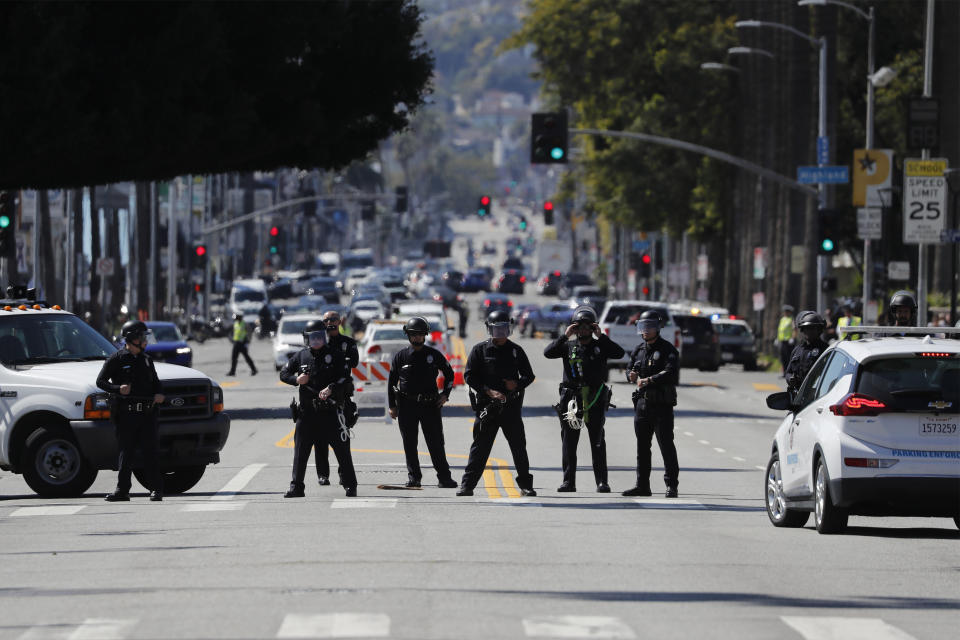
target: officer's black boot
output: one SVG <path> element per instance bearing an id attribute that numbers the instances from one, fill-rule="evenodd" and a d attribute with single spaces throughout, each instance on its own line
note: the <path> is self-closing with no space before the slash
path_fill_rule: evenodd
<path id="1" fill-rule="evenodd" d="M 304 490 L 304 486 L 291 483 L 290 487 L 284 495 L 284 498 L 296 498 L 305 496 Z"/>
<path id="2" fill-rule="evenodd" d="M 557 489 L 558 492 L 576 492 L 576 487 L 574 483 L 566 481 L 564 481 Z"/>
<path id="3" fill-rule="evenodd" d="M 667 498 L 677 498 L 678 496 L 678 491 L 676 487 L 668 487 L 666 491 L 665 496 Z"/>
<path id="4" fill-rule="evenodd" d="M 163 501 L 163 492 L 161 491 L 155 490 L 150 492 L 150 498 L 149 496 L 150 501 Z"/>
<path id="5" fill-rule="evenodd" d="M 130 501 L 129 493 L 118 491 L 105 495 L 105 501 L 111 502 L 126 501 Z"/>
<path id="6" fill-rule="evenodd" d="M 652 495 L 651 490 L 647 487 L 636 486 L 621 493 L 623 496 L 632 497 L 648 497 Z"/>
<path id="7" fill-rule="evenodd" d="M 330 485 L 330 483 L 329 479 L 325 476 L 319 476 L 319 480 L 318 481 L 320 486 L 326 486 Z"/>
<path id="8" fill-rule="evenodd" d="M 473 496 L 474 494 L 472 488 L 465 485 L 461 485 L 456 494 L 458 496 Z"/>

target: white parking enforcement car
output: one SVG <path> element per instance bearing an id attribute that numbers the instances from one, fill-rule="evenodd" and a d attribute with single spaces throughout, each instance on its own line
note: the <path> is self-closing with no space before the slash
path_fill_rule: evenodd
<path id="1" fill-rule="evenodd" d="M 930 328 L 855 327 L 864 338 L 856 341 L 840 340 L 824 352 L 811 369 L 794 398 L 786 391 L 767 397 L 769 408 L 790 411 L 776 432 L 766 474 L 766 508 L 772 524 L 779 527 L 803 527 L 812 510 L 819 533 L 835 533 L 847 527 L 848 515 L 946 517 L 960 525 L 960 341 L 948 338 L 960 336 L 960 329 L 935 329 L 947 338 L 929 337 Z"/>
<path id="2" fill-rule="evenodd" d="M 304 348 L 303 329 L 310 320 L 322 320 L 321 314 L 291 314 L 282 316 L 273 339 L 273 348 L 275 364 L 275 368 L 278 372 L 292 356 Z"/>

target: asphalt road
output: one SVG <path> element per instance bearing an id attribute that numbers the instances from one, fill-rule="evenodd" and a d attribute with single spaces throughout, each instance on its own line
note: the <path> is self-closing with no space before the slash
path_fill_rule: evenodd
<path id="1" fill-rule="evenodd" d="M 223 384 L 233 428 L 221 459 L 189 493 L 152 504 L 138 486 L 130 503 L 105 503 L 101 497 L 115 486 L 115 472 L 103 472 L 84 498 L 42 501 L 31 494 L 21 477 L 0 472 L 0 640 L 62 638 L 404 638 L 416 639 L 651 638 L 938 640 L 956 636 L 960 615 L 960 534 L 950 519 L 851 518 L 845 535 L 821 536 L 811 527 L 785 531 L 771 526 L 764 511 L 764 470 L 779 415 L 765 407 L 764 395 L 783 386 L 776 375 L 725 367 L 715 374 L 683 369 L 675 429 L 681 470 L 678 500 L 624 498 L 618 493 L 634 484 L 636 447 L 627 384 L 618 381 L 606 431 L 612 494 L 595 493 L 586 436 L 580 444 L 579 493 L 560 495 L 560 428 L 552 410 L 561 366 L 542 357 L 546 339 L 519 339 L 538 376 L 528 393 L 524 418 L 537 498 L 519 498 L 511 458 L 503 436 L 497 439 L 483 484 L 472 498 L 457 498 L 453 489 L 438 489 L 422 442 L 423 490 L 379 490 L 406 481 L 402 445 L 395 423 L 384 422 L 375 385 L 364 389 L 366 408 L 351 446 L 360 481 L 359 497 L 347 499 L 338 486 L 319 487 L 311 467 L 306 499 L 284 500 L 293 458 L 288 404 L 294 389 L 279 382 L 271 365 L 270 341 L 255 341 L 250 348 L 262 372 L 253 378 L 242 363 L 236 378 L 226 378 L 230 345 L 221 338 L 196 347 L 195 366 Z M 470 446 L 472 421 L 463 387 L 445 411 L 446 451 L 458 481 Z M 653 487 L 661 487 L 661 458 L 654 447 Z M 475 314 L 466 347 L 483 336 Z"/>

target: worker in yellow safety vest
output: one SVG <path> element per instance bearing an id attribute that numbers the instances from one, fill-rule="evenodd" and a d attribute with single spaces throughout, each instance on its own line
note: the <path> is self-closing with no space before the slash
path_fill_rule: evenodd
<path id="1" fill-rule="evenodd" d="M 790 359 L 795 343 L 795 330 L 793 320 L 794 309 L 791 305 L 785 304 L 782 308 L 782 316 L 779 321 L 775 344 L 779 349 L 779 356 L 781 364 L 781 375 L 783 374 Z"/>
<path id="2" fill-rule="evenodd" d="M 838 331 L 842 328 L 850 326 L 862 326 L 862 320 L 860 316 L 855 316 L 852 306 L 846 303 L 842 308 L 844 315 L 837 320 L 838 338 L 841 339 L 858 340 L 862 336 L 859 334 L 842 334 Z"/>

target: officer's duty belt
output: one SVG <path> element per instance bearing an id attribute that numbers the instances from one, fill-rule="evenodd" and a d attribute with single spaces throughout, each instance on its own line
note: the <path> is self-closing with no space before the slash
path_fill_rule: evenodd
<path id="1" fill-rule="evenodd" d="M 144 401 L 142 402 L 121 402 L 118 407 L 130 413 L 140 413 L 152 410 L 154 403 L 151 401 Z"/>
<path id="2" fill-rule="evenodd" d="M 410 394 L 403 392 L 398 389 L 395 389 L 396 393 L 402 398 L 418 403 L 423 403 L 436 402 L 439 398 L 439 394 Z"/>

